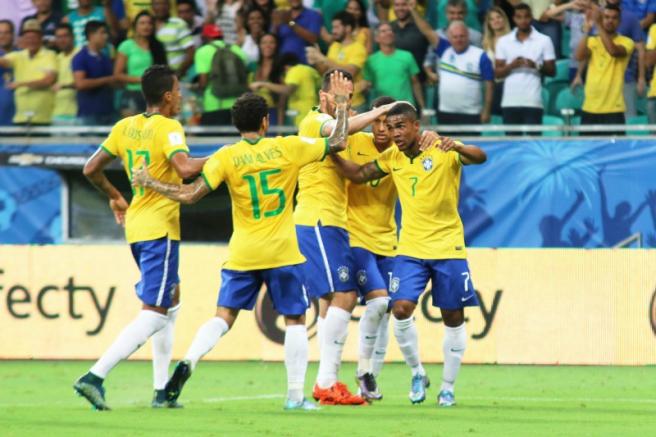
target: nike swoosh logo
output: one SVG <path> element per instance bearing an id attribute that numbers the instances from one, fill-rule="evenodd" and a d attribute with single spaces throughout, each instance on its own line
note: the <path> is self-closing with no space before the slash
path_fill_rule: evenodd
<path id="1" fill-rule="evenodd" d="M 464 302 L 468 300 L 474 296 L 473 294 L 465 298 L 461 298 L 461 301 Z"/>
<path id="2" fill-rule="evenodd" d="M 465 348 L 459 349 L 455 349 L 451 348 L 450 351 L 453 352 L 461 352 L 465 350 Z"/>
<path id="3" fill-rule="evenodd" d="M 343 345 L 346 343 L 344 342 L 340 342 L 336 340 L 334 340 L 334 344 L 339 345 Z"/>
<path id="4" fill-rule="evenodd" d="M 360 156 L 369 156 L 368 154 L 360 153 L 362 152 L 357 152 L 357 155 Z"/>
<path id="5" fill-rule="evenodd" d="M 392 168 L 393 171 L 399 171 L 403 168 Z"/>
<path id="6" fill-rule="evenodd" d="M 375 339 L 378 337 L 376 336 L 366 336 L 365 334 L 365 339 L 369 340 L 370 339 Z"/>

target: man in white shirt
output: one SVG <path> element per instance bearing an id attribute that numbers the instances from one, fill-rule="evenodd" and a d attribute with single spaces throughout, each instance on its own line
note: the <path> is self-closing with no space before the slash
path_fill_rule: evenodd
<path id="1" fill-rule="evenodd" d="M 541 76 L 555 76 L 555 55 L 553 45 L 549 37 L 540 33 L 531 26 L 532 16 L 530 6 L 520 2 L 515 8 L 513 19 L 517 28 L 512 32 L 500 38 L 496 47 L 495 76 L 500 79 L 505 79 L 501 104 L 504 124 L 542 124 L 543 108 L 541 94 Z"/>

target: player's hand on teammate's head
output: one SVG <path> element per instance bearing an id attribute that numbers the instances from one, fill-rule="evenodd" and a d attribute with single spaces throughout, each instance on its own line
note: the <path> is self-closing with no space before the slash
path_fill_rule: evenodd
<path id="1" fill-rule="evenodd" d="M 141 167 L 134 167 L 132 170 L 132 185 L 135 187 L 145 186 L 147 181 L 150 177 L 146 166 L 142 165 Z"/>
<path id="2" fill-rule="evenodd" d="M 129 205 L 125 199 L 121 195 L 117 198 L 111 198 L 109 201 L 109 205 L 114 215 L 116 223 L 124 227 L 125 225 L 125 215 Z"/>
<path id="3" fill-rule="evenodd" d="M 427 130 L 422 132 L 419 139 L 419 151 L 425 151 L 430 149 L 440 137 L 436 132 Z"/>

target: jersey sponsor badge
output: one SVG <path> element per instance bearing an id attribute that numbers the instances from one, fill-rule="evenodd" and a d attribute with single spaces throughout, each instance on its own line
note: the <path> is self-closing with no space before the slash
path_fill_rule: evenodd
<path id="1" fill-rule="evenodd" d="M 174 146 L 183 145 L 183 139 L 182 135 L 178 132 L 172 132 L 168 134 L 168 138 L 171 145 Z"/>
<path id="2" fill-rule="evenodd" d="M 339 280 L 342 282 L 346 282 L 348 281 L 350 277 L 349 268 L 346 266 L 339 266 L 337 270 Z"/>

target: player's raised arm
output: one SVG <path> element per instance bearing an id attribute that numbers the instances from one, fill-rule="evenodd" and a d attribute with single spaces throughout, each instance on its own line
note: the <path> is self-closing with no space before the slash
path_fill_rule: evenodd
<path id="1" fill-rule="evenodd" d="M 191 204 L 195 203 L 211 191 L 209 187 L 203 178 L 199 177 L 190 184 L 175 184 L 165 183 L 153 178 L 148 172 L 146 166 L 133 169 L 133 174 L 132 185 L 145 187 L 153 190 L 172 200 L 178 201 L 183 204 Z"/>
<path id="2" fill-rule="evenodd" d="M 452 150 L 456 151 L 460 155 L 461 161 L 464 165 L 477 164 L 483 164 L 487 159 L 487 155 L 480 147 L 473 145 L 465 145 L 448 137 L 441 137 L 438 146 L 438 148 L 446 152 Z"/>
<path id="3" fill-rule="evenodd" d="M 83 169 L 84 176 L 89 180 L 92 185 L 109 197 L 109 205 L 114 215 L 116 223 L 125 227 L 125 214 L 129 206 L 128 202 L 124 198 L 115 186 L 109 181 L 104 173 L 104 169 L 116 157 L 102 147 L 100 147 L 91 157 L 86 163 Z"/>
<path id="4" fill-rule="evenodd" d="M 334 154 L 345 149 L 348 134 L 349 120 L 348 114 L 349 106 L 349 98 L 351 83 L 340 71 L 336 71 L 330 76 L 331 90 L 335 96 L 336 112 L 335 126 L 328 138 L 329 153 Z"/>
<path id="5" fill-rule="evenodd" d="M 348 135 L 353 134 L 361 131 L 382 115 L 385 115 L 397 102 L 396 102 L 378 107 L 366 112 L 352 116 L 348 118 Z M 333 131 L 337 124 L 337 120 L 332 120 L 327 122 L 321 127 L 321 136 L 328 136 Z"/>

